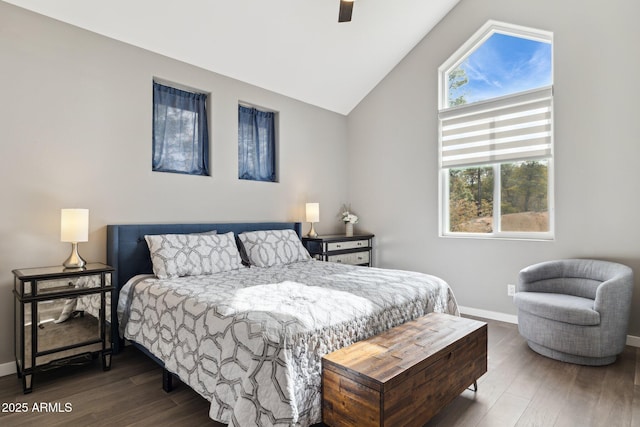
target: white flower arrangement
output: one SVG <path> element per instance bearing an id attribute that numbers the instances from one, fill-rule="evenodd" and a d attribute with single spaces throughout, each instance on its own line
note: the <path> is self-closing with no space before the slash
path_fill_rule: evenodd
<path id="1" fill-rule="evenodd" d="M 344 223 L 348 223 L 355 224 L 357 223 L 359 219 L 358 216 L 351 212 L 350 206 L 348 206 L 344 205 L 342 209 L 341 218 Z"/>

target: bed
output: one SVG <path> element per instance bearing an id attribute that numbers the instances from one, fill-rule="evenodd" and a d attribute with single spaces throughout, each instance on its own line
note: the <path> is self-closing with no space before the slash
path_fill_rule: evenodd
<path id="1" fill-rule="evenodd" d="M 321 421 L 321 359 L 323 355 L 433 311 L 459 315 L 452 289 L 440 278 L 420 273 L 362 267 L 315 261 L 304 251 L 298 251 L 301 223 L 262 223 L 163 224 L 157 225 L 108 225 L 107 262 L 115 268 L 114 291 L 112 305 L 112 332 L 121 331 L 126 339 L 142 349 L 165 368 L 211 402 L 209 417 L 232 426 L 308 426 Z M 184 274 L 164 279 L 167 272 L 180 268 L 170 256 L 171 265 L 162 257 L 166 273 L 158 264 L 158 248 L 166 248 L 178 238 L 202 241 L 227 242 L 229 233 L 244 241 L 244 261 L 253 265 L 217 271 L 215 266 L 205 266 L 209 274 Z M 288 236 L 280 259 L 272 260 L 265 244 L 274 236 Z M 114 336 L 114 343 L 117 351 L 119 338 Z M 221 251 L 227 259 L 229 250 Z M 214 236 L 201 236 L 213 232 Z"/>

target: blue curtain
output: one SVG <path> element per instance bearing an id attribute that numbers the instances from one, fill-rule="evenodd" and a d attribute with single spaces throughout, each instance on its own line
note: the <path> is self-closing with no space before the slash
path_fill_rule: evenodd
<path id="1" fill-rule="evenodd" d="M 154 171 L 159 171 L 181 173 L 197 175 L 209 175 L 209 144 L 206 107 L 206 94 L 188 92 L 153 82 L 153 152 L 152 167 Z"/>
<path id="2" fill-rule="evenodd" d="M 276 182 L 275 132 L 274 113 L 261 111 L 254 108 L 239 106 L 238 145 L 239 179 Z"/>

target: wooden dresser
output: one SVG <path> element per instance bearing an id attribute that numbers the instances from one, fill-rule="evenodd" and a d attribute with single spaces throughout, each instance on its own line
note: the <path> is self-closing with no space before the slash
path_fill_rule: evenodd
<path id="1" fill-rule="evenodd" d="M 313 237 L 303 237 L 302 242 L 305 247 L 313 257 L 319 260 L 324 261 L 355 265 L 368 266 L 372 265 L 373 242 L 374 234 L 359 234 L 354 236 L 336 235 L 329 235 Z"/>
<path id="2" fill-rule="evenodd" d="M 487 323 L 444 314 L 432 313 L 327 355 L 322 360 L 322 404 L 323 422 L 331 427 L 350 426 L 420 426 L 424 424 L 487 371 Z"/>

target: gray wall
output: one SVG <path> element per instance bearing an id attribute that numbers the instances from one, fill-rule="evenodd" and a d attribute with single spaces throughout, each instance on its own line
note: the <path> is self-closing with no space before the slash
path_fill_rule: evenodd
<path id="1" fill-rule="evenodd" d="M 637 218 L 640 209 L 638 160 L 640 156 L 639 80 L 640 57 L 638 53 L 640 2 L 629 0 L 599 1 L 515 0 L 462 0 L 349 116 L 349 191 L 354 210 L 362 217 L 362 226 L 377 234 L 377 261 L 379 266 L 411 269 L 439 275 L 451 284 L 460 305 L 514 315 L 512 299 L 506 295 L 506 284 L 515 283 L 519 269 L 536 262 L 562 257 L 593 257 L 623 262 L 634 268 L 637 277 L 630 334 L 640 336 L 640 222 Z M 438 237 L 437 68 L 489 18 L 554 32 L 555 116 L 555 199 L 556 239 L 552 242 L 456 239 Z"/>
<path id="2" fill-rule="evenodd" d="M 12 269 L 61 264 L 69 254 L 70 245 L 59 241 L 60 208 L 81 207 L 90 209 L 90 242 L 80 244 L 80 253 L 89 261 L 106 261 L 106 224 L 136 222 L 286 221 L 303 219 L 304 202 L 320 201 L 321 221 L 316 228 L 320 232 L 334 231 L 341 225 L 336 217 L 340 204 L 347 202 L 346 171 L 346 117 L 85 31 L 0 2 L 0 204 L 0 364 L 13 361 Z M 154 76 L 211 93 L 210 126 L 212 177 L 201 177 L 151 172 L 151 151 L 152 80 Z M 279 112 L 279 184 L 237 180 L 237 100 L 253 103 Z"/>

